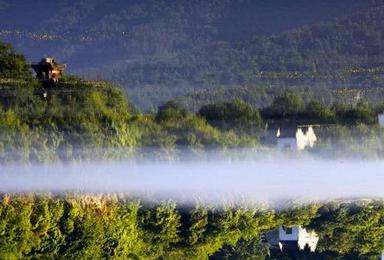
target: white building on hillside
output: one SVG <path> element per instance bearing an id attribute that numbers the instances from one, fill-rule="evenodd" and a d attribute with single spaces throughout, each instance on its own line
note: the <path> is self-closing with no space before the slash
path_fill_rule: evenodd
<path id="1" fill-rule="evenodd" d="M 270 245 L 271 249 L 278 249 L 282 251 L 293 250 L 308 250 L 312 252 L 315 252 L 319 239 L 318 235 L 313 231 L 308 232 L 306 229 L 300 226 L 294 227 L 281 227 L 277 230 L 272 231 L 267 233 L 266 236 L 267 241 Z"/>
<path id="2" fill-rule="evenodd" d="M 384 113 L 380 113 L 379 115 L 378 113 L 378 121 L 380 126 L 383 127 L 384 127 Z"/>
<path id="3" fill-rule="evenodd" d="M 308 147 L 311 148 L 314 146 L 317 140 L 317 137 L 313 129 L 313 126 L 299 126 L 295 129 L 278 129 L 276 134 L 277 140 L 277 148 L 281 150 L 287 149 L 292 150 L 303 150 Z"/>

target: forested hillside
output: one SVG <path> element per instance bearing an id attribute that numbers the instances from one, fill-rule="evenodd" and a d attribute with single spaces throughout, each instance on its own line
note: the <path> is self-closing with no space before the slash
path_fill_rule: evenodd
<path id="1" fill-rule="evenodd" d="M 268 128 L 268 124 L 282 124 L 288 123 L 309 124 L 327 123 L 333 125 L 319 132 L 319 146 L 311 152 L 321 153 L 322 149 L 332 148 L 331 144 L 338 142 L 336 153 L 350 150 L 349 155 L 355 154 L 361 157 L 382 157 L 383 146 L 381 140 L 384 130 L 378 126 L 378 113 L 384 111 L 381 92 L 376 90 L 371 93 L 378 101 L 376 105 L 364 103 L 357 100 L 353 103 L 348 102 L 355 94 L 354 92 L 344 99 L 335 99 L 335 93 L 323 89 L 323 100 L 319 98 L 319 93 L 307 91 L 310 89 L 276 91 L 272 89 L 264 89 L 261 95 L 257 92 L 250 93 L 244 92 L 244 97 L 266 102 L 267 106 L 256 108 L 257 104 L 241 101 L 241 96 L 236 100 L 207 99 L 208 104 L 202 103 L 193 113 L 184 107 L 182 102 L 169 101 L 158 107 L 157 112 L 144 114 L 136 109 L 124 96 L 122 90 L 110 83 L 102 81 L 89 81 L 73 76 L 62 76 L 57 83 L 35 80 L 24 57 L 16 52 L 11 46 L 0 43 L 0 62 L 4 64 L 0 72 L 0 162 L 45 162 L 83 160 L 93 159 L 102 160 L 130 158 L 134 156 L 147 156 L 149 149 L 158 158 L 177 158 L 186 152 L 197 155 L 203 155 L 212 148 L 217 151 L 235 148 L 255 148 L 265 149 L 274 143 L 266 143 L 262 148 L 259 143 L 274 130 Z M 372 143 L 368 146 L 361 146 L 362 143 Z M 328 96 L 332 102 L 326 102 Z M 237 97 L 233 95 L 229 99 Z"/>
<path id="2" fill-rule="evenodd" d="M 196 91 L 196 93 L 176 98 L 175 100 L 191 111 L 198 111 L 201 106 L 213 103 L 220 102 L 241 100 L 256 108 L 262 109 L 272 103 L 274 98 L 288 91 L 293 91 L 300 95 L 304 100 L 307 103 L 314 99 L 315 99 L 325 106 L 331 106 L 337 103 L 355 105 L 359 103 L 366 103 L 372 106 L 380 105 L 384 99 L 384 88 L 380 87 L 346 87 L 330 88 L 321 85 L 314 88 L 310 86 L 299 85 L 279 87 L 276 85 L 267 86 L 259 85 L 247 85 L 243 86 L 238 86 L 229 88 L 221 87 L 214 90 L 208 90 Z"/>
<path id="3" fill-rule="evenodd" d="M 210 47 L 203 52 L 197 52 L 190 56 L 186 55 L 180 55 L 181 68 L 196 68 L 190 76 L 193 81 L 191 86 L 197 86 L 210 96 L 213 89 L 252 85 L 254 87 L 283 88 L 288 87 L 299 88 L 314 87 L 333 88 L 337 87 L 348 88 L 368 88 L 383 87 L 384 80 L 383 53 L 383 30 L 384 26 L 382 17 L 384 13 L 384 8 L 375 8 L 368 12 L 365 12 L 331 22 L 282 33 L 269 37 L 258 37 L 251 41 L 234 46 L 222 44 Z M 167 70 L 167 64 L 161 64 L 161 71 Z M 178 87 L 183 83 L 174 82 Z M 169 68 L 174 68 L 174 64 L 169 64 Z M 166 74 L 176 70 L 169 69 Z M 151 79 L 142 77 L 142 81 Z M 180 76 L 180 81 L 187 77 Z M 148 75 L 157 75 L 155 72 Z M 180 86 L 176 89 L 180 92 Z M 182 75 L 181 71 L 176 74 Z"/>
<path id="4" fill-rule="evenodd" d="M 252 39 L 254 35 L 268 35 L 329 19 L 334 17 L 343 16 L 377 4 L 373 1 L 357 0 L 343 0 L 335 1 L 327 0 L 319 2 L 314 0 L 287 1 L 281 0 L 266 1 L 260 0 L 255 1 L 245 0 L 204 1 L 200 0 L 192 1 L 175 1 L 165 0 L 159 1 L 147 0 L 143 1 L 97 0 L 81 0 L 74 3 L 68 0 L 57 2 L 47 2 L 42 0 L 26 3 L 20 0 L 13 1 L 3 0 L 0 21 L 2 31 L 5 35 L 22 37 L 18 43 L 28 43 L 28 38 L 44 43 L 51 39 L 54 44 L 38 47 L 31 51 L 32 44 L 23 46 L 21 51 L 29 57 L 39 58 L 43 54 L 55 54 L 50 52 L 69 48 L 73 49 L 67 55 L 57 58 L 64 59 L 73 59 L 82 52 L 84 56 L 96 56 L 99 61 L 106 59 L 112 61 L 110 55 L 117 49 L 121 60 L 145 55 L 152 56 L 163 56 L 181 49 L 187 49 L 200 48 L 204 45 L 219 41 L 235 42 Z M 113 48 L 101 49 L 102 45 L 113 44 Z M 47 49 L 48 53 L 43 52 L 46 46 L 52 47 Z M 100 56 L 99 50 L 103 51 L 104 56 Z M 18 19 L 10 19 L 17 15 Z"/>
<path id="5" fill-rule="evenodd" d="M 27 9 L 24 2 L 3 0 L 0 21 L 0 39 L 11 42 L 30 59 L 35 60 L 44 55 L 52 55 L 69 63 L 71 69 L 93 79 L 107 79 L 119 84 L 125 89 L 128 96 L 139 108 L 149 110 L 174 97 L 192 94 L 199 90 L 243 86 L 247 84 L 266 86 L 332 86 L 382 86 L 383 30 L 383 4 L 382 0 L 324 1 L 305 0 L 291 1 L 276 0 L 270 1 L 231 0 L 223 1 L 117 1 L 91 0 L 74 2 L 66 1 L 46 3 L 40 0 L 29 3 Z M 16 16 L 21 19 L 9 19 Z"/>
<path id="6" fill-rule="evenodd" d="M 164 60 L 155 60 L 148 64 L 143 64 L 137 68 L 134 63 L 116 66 L 111 66 L 103 73 L 107 77 L 131 88 L 131 95 L 135 95 L 138 103 L 142 97 L 141 106 L 145 105 L 147 98 L 159 92 L 163 95 L 171 97 L 198 90 L 215 89 L 220 86 L 225 88 L 234 86 L 255 85 L 268 86 L 272 85 L 278 88 L 289 86 L 298 87 L 361 87 L 366 88 L 383 86 L 383 33 L 384 24 L 381 18 L 384 13 L 384 7 L 377 7 L 370 10 L 332 21 L 289 31 L 269 36 L 256 36 L 253 40 L 235 44 L 226 42 L 213 43 L 203 48 L 189 50 L 181 50 L 174 59 Z M 155 99 L 161 98 L 157 94 Z"/>
<path id="7" fill-rule="evenodd" d="M 257 136 L 237 135 L 233 130 L 222 131 L 209 124 L 202 118 L 185 110 L 180 106 L 171 102 L 161 106 L 156 114 L 142 114 L 125 98 L 123 92 L 117 87 L 110 83 L 102 81 L 88 81 L 72 76 L 63 76 L 58 83 L 42 82 L 34 79 L 23 55 L 19 54 L 10 46 L 0 42 L 0 62 L 2 66 L 0 70 L 0 162 L 40 162 L 67 161 L 87 159 L 111 159 L 126 158 L 143 148 L 165 149 L 159 156 L 165 156 L 178 146 L 191 150 L 212 147 L 217 148 L 258 145 Z"/>

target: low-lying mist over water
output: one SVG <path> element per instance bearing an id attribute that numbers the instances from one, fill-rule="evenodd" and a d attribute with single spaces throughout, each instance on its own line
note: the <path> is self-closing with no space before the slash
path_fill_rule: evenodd
<path id="1" fill-rule="evenodd" d="M 269 158 L 259 159 L 236 160 L 232 161 L 222 159 L 147 163 L 149 162 L 92 162 L 72 164 L 24 165 L 1 166 L 0 171 L 0 192 L 44 192 L 63 193 L 72 192 L 95 193 L 121 193 L 136 197 L 167 200 L 173 200 L 181 202 L 194 202 L 198 200 L 213 203 L 241 202 L 245 201 L 254 202 L 275 202 L 294 199 L 305 202 L 339 199 L 384 198 L 383 182 L 384 178 L 382 171 L 384 167 L 384 161 L 350 160 L 339 159 L 331 160 L 323 160 L 310 158 L 292 159 L 279 157 L 274 159 Z"/>

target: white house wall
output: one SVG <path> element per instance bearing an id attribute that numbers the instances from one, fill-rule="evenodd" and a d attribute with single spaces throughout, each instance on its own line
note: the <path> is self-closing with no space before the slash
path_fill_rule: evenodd
<path id="1" fill-rule="evenodd" d="M 304 228 L 300 228 L 299 233 L 299 237 L 298 244 L 300 249 L 302 250 L 306 249 L 305 248 L 307 244 L 311 252 L 314 252 L 316 249 L 319 239 L 319 238 L 315 232 L 311 231 L 312 232 L 306 232 L 308 231 Z"/>
<path id="2" fill-rule="evenodd" d="M 279 237 L 280 241 L 298 241 L 299 237 L 299 227 L 291 227 L 292 229 L 292 234 L 287 234 L 285 229 L 282 227 L 280 227 L 279 230 Z"/>
<path id="3" fill-rule="evenodd" d="M 314 131 L 312 127 L 308 127 L 308 129 L 305 135 L 301 128 L 298 128 L 296 132 L 296 136 L 297 148 L 299 150 L 303 150 L 307 147 L 308 147 L 312 148 L 316 142 L 317 140 L 317 138 Z"/>
<path id="4" fill-rule="evenodd" d="M 285 229 L 282 227 L 279 228 L 279 240 L 282 241 L 297 241 L 298 248 L 303 251 L 307 245 L 312 253 L 316 250 L 316 249 L 319 239 L 318 235 L 314 232 L 313 231 L 309 232 L 304 228 L 303 229 L 300 225 L 295 227 L 290 227 L 292 228 L 292 232 L 291 234 L 287 234 Z"/>
<path id="5" fill-rule="evenodd" d="M 378 121 L 380 126 L 383 127 L 384 127 L 384 113 L 382 113 L 378 115 Z"/>
<path id="6" fill-rule="evenodd" d="M 313 129 L 313 127 L 309 126 L 306 132 L 304 133 L 303 129 L 299 127 L 296 131 L 295 135 L 291 137 L 281 137 L 281 133 L 280 128 L 278 129 L 276 134 L 277 140 L 277 148 L 280 150 L 303 150 L 308 147 L 312 149 L 317 141 L 317 137 Z M 384 124 L 384 113 L 383 115 L 383 126 Z"/>

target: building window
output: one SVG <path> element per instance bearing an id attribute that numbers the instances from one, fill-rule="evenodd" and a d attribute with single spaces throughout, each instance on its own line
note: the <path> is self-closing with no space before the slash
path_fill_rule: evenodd
<path id="1" fill-rule="evenodd" d="M 292 233 L 292 228 L 285 228 L 285 232 L 287 235 L 291 235 Z"/>

